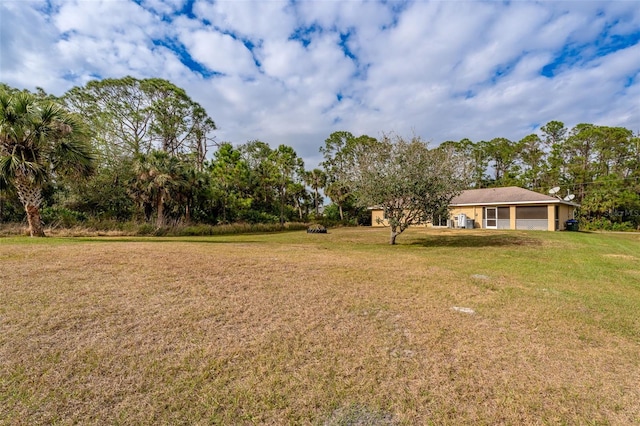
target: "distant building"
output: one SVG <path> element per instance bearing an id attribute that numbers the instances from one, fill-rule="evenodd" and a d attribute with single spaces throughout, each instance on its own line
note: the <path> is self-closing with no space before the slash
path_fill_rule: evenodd
<path id="1" fill-rule="evenodd" d="M 500 187 L 496 188 L 473 189 L 464 191 L 450 202 L 448 218 L 435 218 L 422 226 L 442 226 L 490 229 L 550 230 L 564 230 L 566 221 L 574 218 L 574 212 L 579 205 L 575 203 L 518 187 Z M 383 209 L 373 207 L 372 212 L 372 226 L 385 226 Z"/>

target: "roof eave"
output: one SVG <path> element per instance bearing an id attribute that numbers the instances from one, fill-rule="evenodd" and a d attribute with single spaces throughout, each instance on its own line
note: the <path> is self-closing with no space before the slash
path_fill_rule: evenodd
<path id="1" fill-rule="evenodd" d="M 450 203 L 449 206 L 452 207 L 458 207 L 479 206 L 502 205 L 519 205 L 542 204 L 561 204 L 568 205 L 576 207 L 580 207 L 580 205 L 575 203 L 569 202 L 562 200 L 543 200 L 539 201 L 512 201 L 490 202 L 461 203 Z"/>

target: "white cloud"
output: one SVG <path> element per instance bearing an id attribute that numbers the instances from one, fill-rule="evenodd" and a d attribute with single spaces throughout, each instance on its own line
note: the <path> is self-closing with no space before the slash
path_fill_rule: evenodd
<path id="1" fill-rule="evenodd" d="M 91 1 L 74 0 L 64 2 L 53 19 L 59 31 L 64 33 L 69 32 L 79 35 L 103 39 L 124 38 L 135 40 L 143 39 L 150 35 L 162 34 L 161 19 L 133 2 L 101 0 Z"/>
<path id="2" fill-rule="evenodd" d="M 194 11 L 197 17 L 210 22 L 221 30 L 236 33 L 241 36 L 252 40 L 273 39 L 286 39 L 295 27 L 295 19 L 290 10 L 288 3 L 284 1 L 220 1 L 213 3 L 208 1 L 198 0 L 194 6 Z"/>
<path id="3" fill-rule="evenodd" d="M 189 51 L 193 59 L 208 67 L 209 69 L 217 72 L 231 75 L 250 76 L 255 73 L 255 69 L 253 58 L 251 53 L 244 45 L 241 41 L 235 39 L 229 35 L 220 33 L 213 30 L 206 29 L 181 34 L 180 39 Z"/>
<path id="4" fill-rule="evenodd" d="M 39 8 L 44 7 L 45 2 L 2 2 L 0 8 L 0 81 L 20 87 L 34 87 L 39 86 L 49 88 L 59 82 L 59 76 L 54 73 L 46 73 L 42 72 L 35 74 L 31 70 L 46 70 L 51 59 L 56 57 L 55 45 L 57 33 L 48 23 L 46 17 L 39 12 Z M 34 32 L 32 28 L 40 29 Z"/>
<path id="5" fill-rule="evenodd" d="M 251 139 L 292 145 L 313 168 L 324 139 L 335 129 L 377 136 L 385 130 L 407 135 L 413 132 L 435 142 L 466 137 L 476 140 L 505 136 L 516 141 L 532 131 L 534 125 L 557 119 L 571 126 L 581 122 L 625 126 L 635 131 L 640 129 L 640 44 L 603 55 L 609 42 L 640 31 L 640 10 L 635 2 L 417 2 L 401 3 L 370 1 L 194 1 L 191 15 L 180 14 L 191 5 L 184 0 L 144 0 L 139 4 L 130 0 L 68 0 L 56 2 L 14 1 L 0 3 L 0 80 L 14 86 L 32 89 L 39 85 L 58 95 L 97 76 L 118 78 L 126 75 L 168 78 L 204 106 L 219 126 L 218 139 L 241 143 Z M 193 61 L 224 76 L 209 76 L 189 67 Z M 540 75 L 544 67 L 552 63 L 552 78 Z"/>

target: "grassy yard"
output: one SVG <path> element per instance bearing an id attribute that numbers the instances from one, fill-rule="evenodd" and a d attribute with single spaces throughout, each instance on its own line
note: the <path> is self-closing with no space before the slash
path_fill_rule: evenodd
<path id="1" fill-rule="evenodd" d="M 0 238 L 0 424 L 309 424 L 313 425 L 472 424 L 640 424 L 640 234 L 605 234 L 411 229 L 399 237 L 397 246 L 387 246 L 388 229 L 332 229 L 328 235 L 296 232 L 196 238 Z"/>

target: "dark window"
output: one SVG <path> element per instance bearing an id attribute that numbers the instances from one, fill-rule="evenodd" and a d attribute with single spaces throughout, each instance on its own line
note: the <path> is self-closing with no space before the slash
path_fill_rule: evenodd
<path id="1" fill-rule="evenodd" d="M 508 207 L 499 207 L 498 210 L 498 219 L 510 219 L 510 208 Z"/>
<path id="2" fill-rule="evenodd" d="M 516 219 L 548 219 L 548 213 L 547 206 L 517 206 L 516 209 Z"/>

